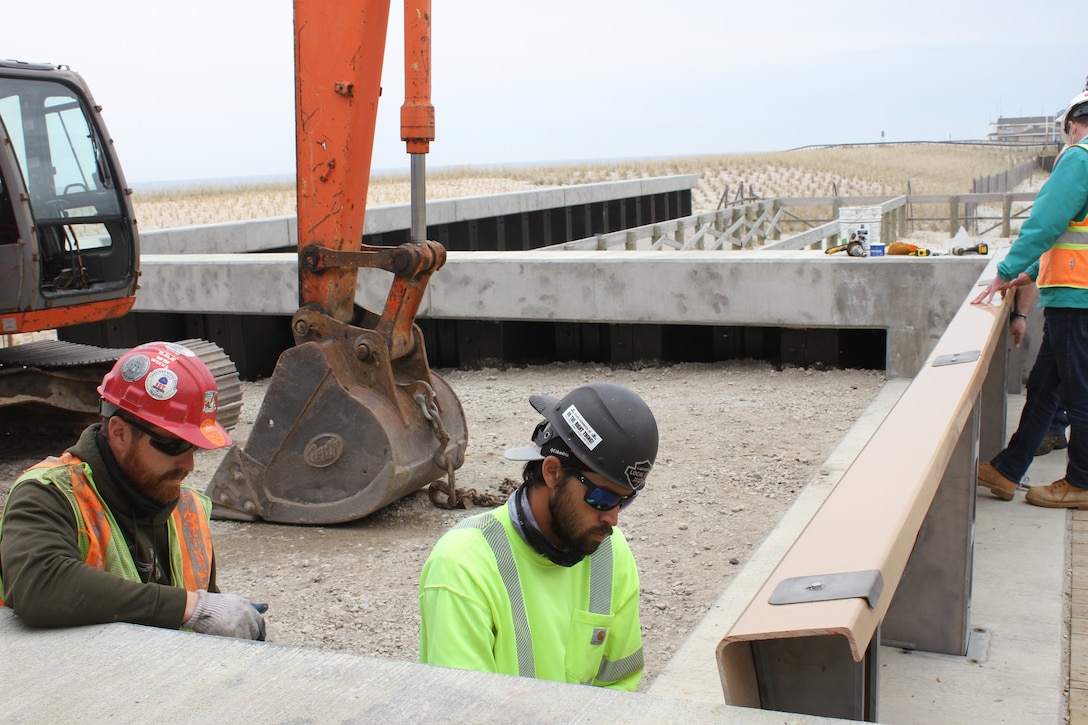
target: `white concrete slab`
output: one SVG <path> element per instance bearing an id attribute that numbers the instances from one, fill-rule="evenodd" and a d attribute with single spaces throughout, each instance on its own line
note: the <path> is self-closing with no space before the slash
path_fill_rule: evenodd
<path id="1" fill-rule="evenodd" d="M 813 725 L 843 721 L 807 716 L 748 710 L 570 684 L 429 666 L 411 662 L 119 624 L 57 629 L 29 629 L 8 608 L 0 608 L 0 712 L 7 723 L 151 722 L 206 723 L 474 723 L 733 723 Z"/>

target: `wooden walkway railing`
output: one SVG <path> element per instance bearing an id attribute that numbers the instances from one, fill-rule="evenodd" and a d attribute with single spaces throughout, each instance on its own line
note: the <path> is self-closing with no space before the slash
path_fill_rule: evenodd
<path id="1" fill-rule="evenodd" d="M 746 249 L 777 250 L 817 249 L 839 243 L 838 212 L 844 207 L 881 206 L 885 242 L 907 237 L 923 226 L 940 228 L 953 237 L 961 226 L 974 236 L 1008 238 L 1014 234 L 1013 223 L 1026 219 L 1035 197 L 1035 192 L 1015 193 L 986 193 L 951 195 L 903 195 L 895 197 L 809 197 L 762 199 L 731 207 L 553 245 L 545 248 L 551 250 L 718 250 L 729 251 Z M 1000 209 L 986 214 L 988 208 Z"/>
<path id="2" fill-rule="evenodd" d="M 1006 307 L 970 305 L 971 292 L 920 371 L 723 637 L 716 652 L 728 704 L 859 720 L 878 720 L 879 644 L 964 656 L 969 645 L 974 511 L 978 459 L 994 454 L 1005 443 Z M 980 278 L 991 279 L 997 263 L 994 259 Z"/>

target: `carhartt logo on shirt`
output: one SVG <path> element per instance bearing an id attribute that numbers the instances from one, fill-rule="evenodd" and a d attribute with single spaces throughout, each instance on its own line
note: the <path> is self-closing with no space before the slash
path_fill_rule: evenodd
<path id="1" fill-rule="evenodd" d="M 590 644 L 593 645 L 599 645 L 603 644 L 607 636 L 607 630 L 602 628 L 594 628 Z"/>

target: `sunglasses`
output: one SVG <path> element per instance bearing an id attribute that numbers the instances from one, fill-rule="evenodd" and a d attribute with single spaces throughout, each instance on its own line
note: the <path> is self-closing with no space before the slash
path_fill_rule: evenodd
<path id="1" fill-rule="evenodd" d="M 174 437 L 168 438 L 163 437 L 139 422 L 126 416 L 118 416 L 129 425 L 145 434 L 148 438 L 150 445 L 158 451 L 170 457 L 177 457 L 195 448 L 194 444 L 183 439 Z"/>
<path id="2" fill-rule="evenodd" d="M 637 496 L 637 492 L 624 496 L 598 486 L 579 473 L 571 473 L 575 478 L 586 487 L 587 491 L 584 500 L 586 504 L 599 511 L 610 511 L 618 506 L 621 511 L 631 504 Z"/>

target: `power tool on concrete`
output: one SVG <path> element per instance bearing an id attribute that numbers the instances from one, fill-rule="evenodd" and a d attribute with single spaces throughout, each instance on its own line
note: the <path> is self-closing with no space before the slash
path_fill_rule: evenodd
<path id="1" fill-rule="evenodd" d="M 863 257 L 867 256 L 863 242 L 858 237 L 855 233 L 851 233 L 849 240 L 844 240 L 844 243 L 838 245 L 833 247 L 829 247 L 825 252 L 827 254 L 833 254 L 838 252 L 845 251 L 849 256 L 856 257 Z"/>
<path id="2" fill-rule="evenodd" d="M 988 255 L 988 244 L 981 242 L 979 244 L 965 248 L 963 247 L 957 247 L 953 248 L 952 253 L 957 256 L 961 256 L 965 254 L 971 254 Z"/>

